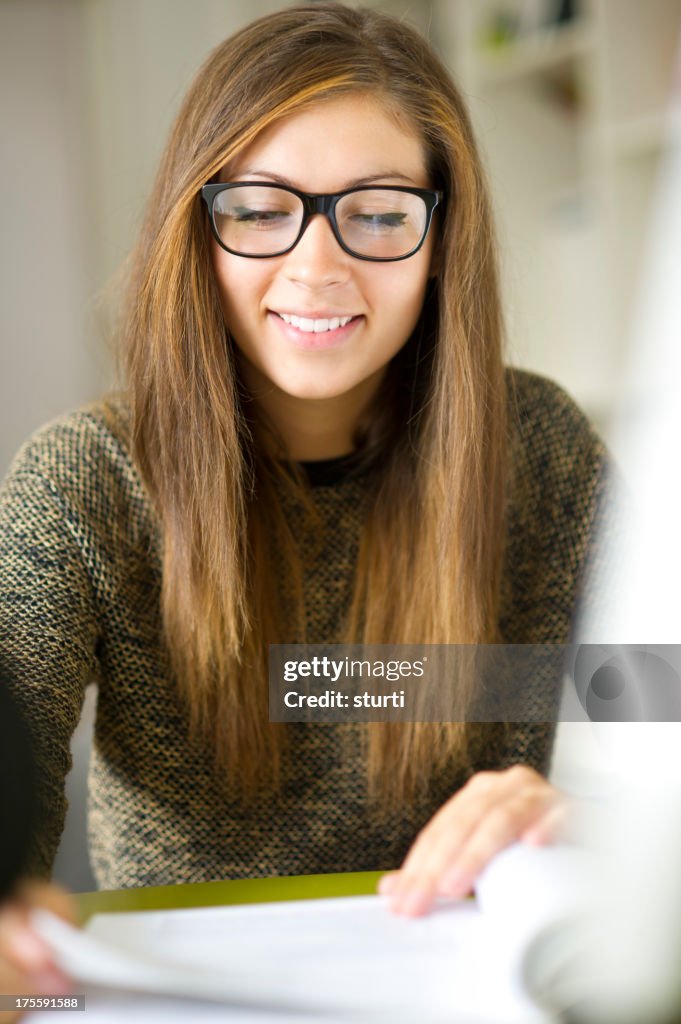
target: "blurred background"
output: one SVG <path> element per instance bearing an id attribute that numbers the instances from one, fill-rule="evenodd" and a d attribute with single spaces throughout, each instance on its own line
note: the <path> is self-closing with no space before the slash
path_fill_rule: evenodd
<path id="1" fill-rule="evenodd" d="M 660 163 L 668 140 L 668 102 L 681 22 L 680 0 L 364 0 L 414 23 L 439 51 L 468 102 L 486 164 L 496 208 L 508 322 L 508 361 L 551 376 L 571 392 L 621 459 L 622 423 L 635 423 L 641 397 L 628 367 L 638 280 L 645 262 L 650 213 Z M 275 0 L 0 0 L 0 223 L 2 227 L 0 297 L 2 323 L 0 391 L 0 473 L 4 473 L 21 442 L 37 427 L 65 410 L 95 398 L 116 381 L 111 324 L 115 308 L 117 273 L 134 241 L 169 125 L 195 71 L 215 44 L 255 17 L 291 4 Z M 71 812 L 55 875 L 76 890 L 95 888 L 84 851 L 84 780 L 95 695 L 90 687 L 83 724 L 73 743 L 80 768 L 70 781 Z"/>

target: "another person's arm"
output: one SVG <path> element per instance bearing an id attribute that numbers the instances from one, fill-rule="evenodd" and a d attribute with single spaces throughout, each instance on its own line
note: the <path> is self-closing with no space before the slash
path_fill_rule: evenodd
<path id="1" fill-rule="evenodd" d="M 21 881 L 26 871 L 26 861 L 31 842 L 34 823 L 36 776 L 28 730 L 13 701 L 4 682 L 0 679 L 0 840 L 0 994 L 17 996 L 60 995 L 70 991 L 70 982 L 55 965 L 49 952 L 30 926 L 29 912 L 36 907 L 50 910 L 68 920 L 75 921 L 75 908 L 66 893 L 50 884 Z M 20 1012 L 6 1010 L 0 1013 L 0 1021 L 16 1021 Z"/>
<path id="2" fill-rule="evenodd" d="M 29 918 L 30 911 L 36 908 L 46 909 L 75 924 L 77 917 L 73 902 L 66 892 L 51 884 L 36 882 L 23 882 L 14 891 L 11 896 L 0 905 L 0 993 L 21 996 L 59 996 L 72 992 L 72 983 L 55 964 L 49 951 L 30 925 Z M 0 1011 L 0 1022 L 14 1022 L 20 1018 L 21 1011 Z"/>

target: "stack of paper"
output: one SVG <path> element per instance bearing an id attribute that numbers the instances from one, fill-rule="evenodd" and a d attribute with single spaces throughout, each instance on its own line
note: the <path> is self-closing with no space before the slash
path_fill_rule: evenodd
<path id="1" fill-rule="evenodd" d="M 518 846 L 500 857 L 481 883 L 477 901 L 441 901 L 430 914 L 413 920 L 391 914 L 383 897 L 370 896 L 171 911 L 97 915 L 82 933 L 44 914 L 35 919 L 63 967 L 76 979 L 76 992 L 85 992 L 88 1024 L 161 1021 L 247 1021 L 251 1024 L 286 1024 L 308 1020 L 418 1022 L 495 1022 L 531 1024 L 547 1020 L 523 992 L 520 967 L 528 936 L 556 912 L 556 894 L 569 898 L 559 851 L 527 850 Z M 53 1017 L 36 1013 L 26 1019 L 34 1024 L 53 1024 Z"/>

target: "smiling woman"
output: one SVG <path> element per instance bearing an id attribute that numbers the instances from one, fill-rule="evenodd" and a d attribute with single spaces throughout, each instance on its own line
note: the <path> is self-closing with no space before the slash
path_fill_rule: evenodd
<path id="1" fill-rule="evenodd" d="M 90 839 L 95 875 L 105 888 L 263 875 L 403 868 L 385 880 L 396 910 L 419 914 L 438 892 L 464 893 L 494 853 L 516 838 L 546 840 L 561 814 L 562 798 L 543 778 L 550 756 L 553 726 L 522 723 L 416 722 L 332 725 L 274 724 L 268 718 L 267 663 L 269 643 L 565 643 L 604 504 L 606 454 L 581 413 L 559 387 L 504 365 L 494 237 L 484 178 L 467 114 L 456 88 L 427 43 L 410 26 L 379 13 L 324 2 L 289 8 L 255 23 L 219 45 L 200 71 L 180 111 L 166 148 L 132 265 L 121 340 L 127 368 L 125 391 L 49 425 L 23 447 L 0 498 L 0 656 L 32 728 L 42 783 L 33 870 L 48 873 L 62 823 L 69 740 L 92 672 L 100 682 L 90 786 Z M 518 705 L 535 724 L 555 714 L 558 680 L 519 680 Z M 463 718 L 474 718 L 479 683 L 464 674 L 454 681 Z"/>

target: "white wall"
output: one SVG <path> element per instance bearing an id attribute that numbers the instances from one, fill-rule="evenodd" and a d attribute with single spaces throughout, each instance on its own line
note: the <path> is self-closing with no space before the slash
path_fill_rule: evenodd
<path id="1" fill-rule="evenodd" d="M 46 420 L 101 393 L 113 381 L 113 362 L 105 336 L 108 308 L 104 292 L 132 245 L 167 130 L 192 75 L 213 46 L 256 15 L 282 5 L 269 0 L 192 0 L 11 0 L 2 0 L 0 7 L 0 123 L 2 127 L 0 185 L 1 264 L 0 289 L 2 336 L 0 343 L 0 475 L 27 434 Z"/>
<path id="2" fill-rule="evenodd" d="M 0 5 L 0 113 L 1 135 L 0 240 L 0 307 L 3 327 L 0 343 L 0 473 L 4 470 L 21 441 L 41 422 L 97 393 L 102 363 L 90 330 L 88 297 L 92 283 L 89 266 L 88 210 L 83 198 L 87 176 L 86 124 L 83 116 L 82 21 L 78 0 L 5 0 Z"/>
<path id="3" fill-rule="evenodd" d="M 173 117 L 196 70 L 211 51 L 223 39 L 260 14 L 287 5 L 269 0 L 154 0 L 86 0 L 84 11 L 88 119 L 91 133 L 90 156 L 93 180 L 106 196 L 106 201 L 97 204 L 96 262 L 99 279 L 105 281 L 117 269 L 132 244 Z"/>

